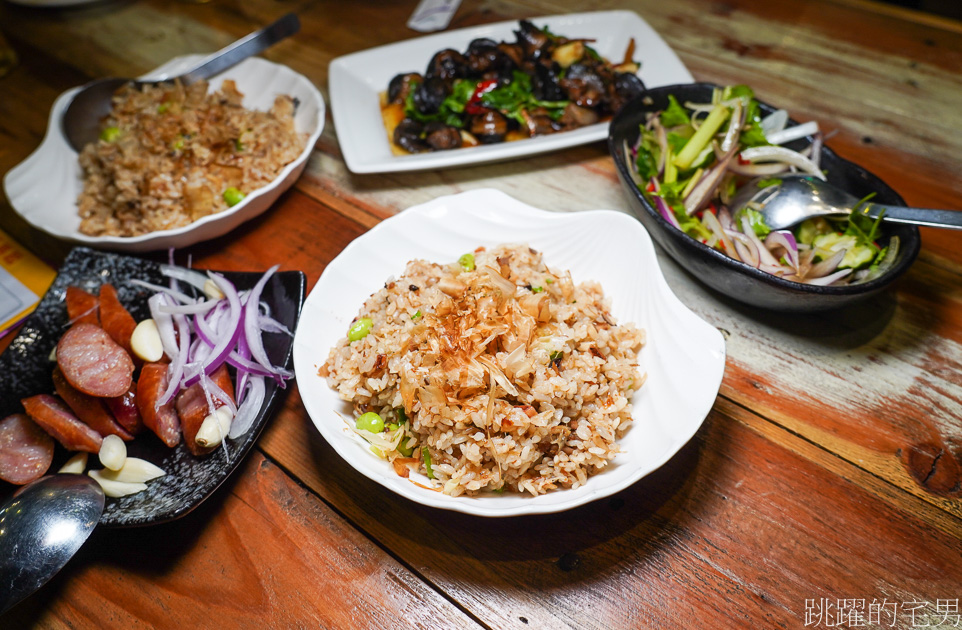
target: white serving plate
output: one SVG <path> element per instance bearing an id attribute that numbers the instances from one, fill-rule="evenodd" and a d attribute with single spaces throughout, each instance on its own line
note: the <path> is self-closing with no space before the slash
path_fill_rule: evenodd
<path id="1" fill-rule="evenodd" d="M 183 247 L 224 235 L 242 223 L 264 212 L 300 175 L 314 146 L 322 131 L 325 119 L 325 101 L 311 81 L 287 67 L 254 57 L 247 60 L 209 80 L 211 89 L 218 90 L 224 79 L 233 79 L 244 96 L 243 105 L 249 109 L 268 110 L 278 94 L 287 94 L 299 100 L 295 116 L 296 130 L 309 135 L 305 148 L 296 160 L 287 165 L 272 183 L 248 194 L 243 201 L 225 211 L 208 216 L 186 226 L 133 237 L 95 237 L 80 233 L 77 199 L 82 191 L 82 175 L 77 152 L 68 144 L 61 130 L 60 120 L 64 110 L 80 87 L 67 91 L 58 97 L 52 108 L 45 137 L 36 151 L 6 174 L 3 181 L 6 194 L 13 208 L 32 225 L 59 238 L 97 248 L 129 252 L 140 252 Z M 141 78 L 158 79 L 175 76 L 194 67 L 204 56 L 190 55 L 176 58 Z"/>
<path id="2" fill-rule="evenodd" d="M 303 404 L 320 433 L 351 466 L 361 473 L 398 494 L 422 504 L 482 516 L 497 517 L 557 512 L 621 491 L 662 465 L 694 435 L 714 403 L 725 367 L 725 344 L 721 333 L 684 306 L 670 290 L 660 270 L 651 239 L 640 223 L 626 214 L 608 210 L 556 213 L 533 208 L 497 190 L 483 189 L 440 198 L 406 210 L 386 220 L 352 242 L 327 267 L 306 300 L 294 342 L 294 363 Z M 556 491 L 538 496 L 491 493 L 476 497 L 451 497 L 415 484 L 430 482 L 415 473 L 408 480 L 397 475 L 389 463 L 375 456 L 364 442 L 346 427 L 344 418 L 354 418 L 350 405 L 339 398 L 318 373 L 331 348 L 345 333 L 364 301 L 391 276 L 400 276 L 408 260 L 452 261 L 481 245 L 490 246 L 505 243 L 525 243 L 543 252 L 548 266 L 570 270 L 574 281 L 598 280 L 611 301 L 613 314 L 620 322 L 634 322 L 648 331 L 648 342 L 639 355 L 641 369 L 649 374 L 646 384 L 633 396 L 633 424 L 619 443 L 623 450 L 606 469 L 577 489 Z"/>
<path id="3" fill-rule="evenodd" d="M 519 21 L 512 20 L 477 27 L 454 30 L 379 47 L 340 57 L 331 62 L 329 70 L 329 97 L 339 143 L 348 168 L 355 173 L 367 173 L 432 169 L 509 159 L 599 141 L 607 137 L 608 123 L 600 123 L 571 131 L 511 142 L 445 151 L 399 156 L 392 153 L 380 112 L 379 93 L 386 91 L 390 79 L 400 72 L 423 72 L 433 55 L 440 50 L 450 48 L 463 52 L 474 38 L 486 37 L 498 41 L 514 41 Z M 629 11 L 604 11 L 533 18 L 529 20 L 539 27 L 547 27 L 554 33 L 568 37 L 593 39 L 592 47 L 609 60 L 619 61 L 623 58 L 630 39 L 635 39 L 634 59 L 642 64 L 638 75 L 648 87 L 692 82 L 693 78 L 674 52 L 654 30 L 636 13 Z"/>

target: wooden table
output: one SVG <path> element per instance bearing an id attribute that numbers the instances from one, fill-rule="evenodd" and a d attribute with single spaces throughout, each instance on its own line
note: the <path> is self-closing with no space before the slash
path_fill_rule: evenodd
<path id="1" fill-rule="evenodd" d="M 135 530 L 99 530 L 53 581 L 0 620 L 0 627 L 381 628 L 962 627 L 962 249 L 957 233 L 924 229 L 920 258 L 894 290 L 849 311 L 805 317 L 769 314 L 720 298 L 662 256 L 663 270 L 677 296 L 727 337 L 727 367 L 717 402 L 694 439 L 663 467 L 618 495 L 558 515 L 492 520 L 422 507 L 391 493 L 356 473 L 315 431 L 295 387 L 244 466 L 207 503 L 174 524 Z M 570 11 L 618 8 L 634 9 L 659 31 L 699 80 L 750 83 L 760 96 L 833 133 L 828 145 L 883 177 L 912 204 L 962 209 L 962 24 L 860 0 L 717 0 L 579 2 L 564 0 L 466 0 L 451 28 Z M 135 76 L 180 53 L 212 51 L 289 10 L 300 13 L 303 32 L 264 54 L 311 78 L 326 95 L 328 62 L 340 55 L 418 35 L 403 25 L 415 2 L 301 0 L 192 3 L 149 0 L 49 10 L 0 4 L 0 30 L 19 52 L 20 64 L 0 82 L 0 173 L 24 159 L 40 143 L 52 101 L 65 89 L 102 75 Z M 493 186 L 535 206 L 570 211 L 600 208 L 628 209 L 603 142 L 502 164 L 428 172 L 355 175 L 346 170 L 330 118 L 305 173 L 272 210 L 222 239 L 189 248 L 196 265 L 227 269 L 263 269 L 276 262 L 306 272 L 310 286 L 344 246 L 385 217 L 442 194 Z M 28 227 L 3 200 L 0 226 L 33 250 L 59 263 L 69 246 Z"/>

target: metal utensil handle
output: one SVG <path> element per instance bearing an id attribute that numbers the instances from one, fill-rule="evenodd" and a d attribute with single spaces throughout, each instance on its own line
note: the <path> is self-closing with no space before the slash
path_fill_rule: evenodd
<path id="1" fill-rule="evenodd" d="M 268 26 L 256 31 L 211 55 L 198 66 L 180 77 L 182 83 L 186 85 L 215 75 L 260 52 L 299 31 L 300 23 L 296 14 L 289 13 Z"/>
<path id="2" fill-rule="evenodd" d="M 962 229 L 962 211 L 917 208 L 894 206 L 888 206 L 880 204 L 868 203 L 865 213 L 874 219 L 884 210 L 884 220 L 899 223 L 904 223 L 941 228 Z"/>

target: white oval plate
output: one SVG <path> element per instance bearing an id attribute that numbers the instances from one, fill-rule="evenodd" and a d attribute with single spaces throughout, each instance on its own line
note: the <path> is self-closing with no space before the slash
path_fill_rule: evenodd
<path id="1" fill-rule="evenodd" d="M 305 148 L 295 160 L 286 166 L 272 183 L 250 193 L 238 204 L 222 212 L 210 215 L 181 228 L 157 231 L 134 237 L 94 237 L 79 232 L 80 219 L 76 200 L 82 191 L 82 175 L 77 153 L 67 142 L 62 132 L 60 122 L 63 111 L 79 88 L 72 88 L 58 97 L 51 110 L 46 135 L 36 151 L 4 176 L 4 189 L 13 208 L 32 225 L 59 238 L 97 248 L 129 252 L 140 252 L 184 247 L 225 234 L 242 223 L 264 212 L 300 175 L 323 129 L 325 118 L 325 102 L 317 88 L 305 77 L 284 66 L 257 57 L 246 60 L 210 80 L 210 89 L 217 90 L 225 78 L 235 80 L 238 90 L 244 94 L 243 105 L 249 109 L 268 110 L 278 94 L 287 94 L 299 100 L 295 116 L 296 131 L 309 134 Z M 160 79 L 178 75 L 196 65 L 205 55 L 190 55 L 176 58 L 141 78 Z"/>
<path id="2" fill-rule="evenodd" d="M 379 47 L 340 57 L 331 62 L 329 70 L 329 94 L 334 122 L 341 150 L 348 168 L 355 173 L 367 173 L 431 169 L 502 160 L 575 146 L 605 139 L 608 133 L 608 122 L 600 123 L 571 131 L 511 142 L 452 150 L 399 156 L 392 153 L 380 110 L 379 94 L 385 91 L 392 77 L 401 72 L 423 72 L 434 53 L 446 48 L 464 51 L 473 39 L 485 37 L 500 41 L 514 41 L 518 20 L 513 20 L 476 27 L 454 30 Z M 533 18 L 529 20 L 538 27 L 547 27 L 554 33 L 568 37 L 593 39 L 592 47 L 609 60 L 623 60 L 630 38 L 635 40 L 634 60 L 641 62 L 639 76 L 647 87 L 693 82 L 692 76 L 671 48 L 638 14 L 631 11 L 606 11 Z"/>
<path id="3" fill-rule="evenodd" d="M 497 190 L 483 189 L 440 198 L 406 210 L 386 220 L 352 242 L 327 267 L 306 300 L 294 342 L 294 362 L 300 394 L 310 417 L 324 438 L 355 469 L 394 492 L 422 504 L 482 516 L 499 517 L 564 511 L 622 490 L 662 465 L 695 434 L 715 401 L 725 366 L 725 343 L 720 332 L 693 313 L 674 296 L 663 277 L 649 235 L 636 219 L 610 209 L 561 214 L 530 207 Z M 476 497 L 450 497 L 412 483 L 430 483 L 418 474 L 407 480 L 397 475 L 389 463 L 375 456 L 364 442 L 346 427 L 344 419 L 353 417 L 350 405 L 340 399 L 318 372 L 336 341 L 344 335 L 365 299 L 390 277 L 400 275 L 409 259 L 420 258 L 437 262 L 451 261 L 481 245 L 490 247 L 502 243 L 525 243 L 543 252 L 548 266 L 570 270 L 574 281 L 599 280 L 619 322 L 631 321 L 647 330 L 648 342 L 639 355 L 641 369 L 649 374 L 646 384 L 633 396 L 633 424 L 619 442 L 623 451 L 603 470 L 577 489 L 555 491 L 539 496 L 492 493 Z"/>

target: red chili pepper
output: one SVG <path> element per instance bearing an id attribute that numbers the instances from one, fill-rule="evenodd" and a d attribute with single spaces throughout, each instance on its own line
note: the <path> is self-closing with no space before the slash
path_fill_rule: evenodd
<path id="1" fill-rule="evenodd" d="M 709 206 L 708 209 L 712 214 L 717 216 L 718 211 L 716 206 L 713 202 L 709 202 Z"/>
<path id="2" fill-rule="evenodd" d="M 742 157 L 741 153 L 737 154 L 738 163 L 741 165 L 747 165 L 752 163 L 748 160 Z"/>
<path id="3" fill-rule="evenodd" d="M 493 90 L 499 85 L 497 79 L 490 79 L 488 80 L 479 81 L 472 95 L 465 106 L 465 112 L 471 115 L 476 115 L 484 112 L 486 108 L 480 105 L 481 99 L 484 94 Z"/>
<path id="4" fill-rule="evenodd" d="M 654 192 L 655 190 L 655 184 L 654 180 L 651 180 L 648 185 L 646 191 L 649 192 Z"/>

